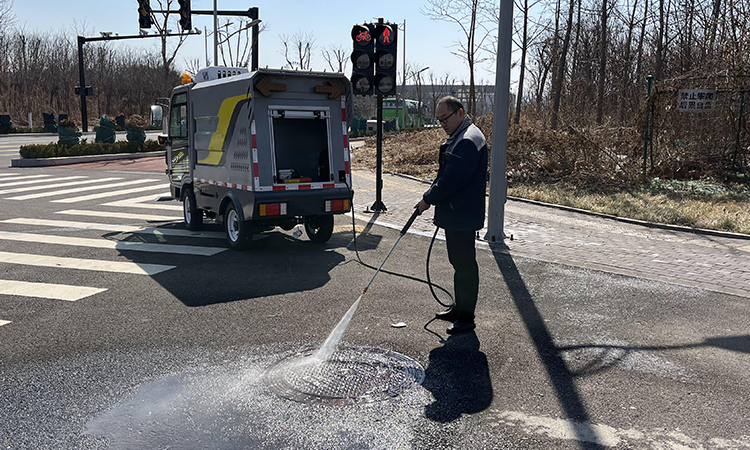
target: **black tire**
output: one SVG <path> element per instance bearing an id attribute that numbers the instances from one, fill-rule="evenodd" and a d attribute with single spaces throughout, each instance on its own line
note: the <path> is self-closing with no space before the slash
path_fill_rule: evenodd
<path id="1" fill-rule="evenodd" d="M 253 232 L 250 222 L 241 221 L 238 213 L 233 203 L 229 203 L 225 211 L 224 218 L 224 227 L 228 243 L 233 250 L 244 250 L 251 244 Z"/>
<path id="2" fill-rule="evenodd" d="M 305 217 L 304 225 L 307 236 L 313 243 L 325 243 L 331 238 L 334 226 L 334 220 L 333 215 L 323 215 L 321 216 L 311 216 Z"/>
<path id="3" fill-rule="evenodd" d="M 197 208 L 195 196 L 191 186 L 187 186 L 183 201 L 183 216 L 187 228 L 192 231 L 198 231 L 202 228 L 203 220 L 203 210 Z"/>

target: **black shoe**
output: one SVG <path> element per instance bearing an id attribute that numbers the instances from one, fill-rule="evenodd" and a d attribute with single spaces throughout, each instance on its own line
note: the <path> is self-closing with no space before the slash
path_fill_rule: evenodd
<path id="1" fill-rule="evenodd" d="M 477 325 L 473 322 L 466 322 L 459 320 L 455 320 L 452 325 L 447 328 L 446 332 L 449 334 L 455 334 L 464 333 L 475 329 Z"/>
<path id="2" fill-rule="evenodd" d="M 441 320 L 452 322 L 456 321 L 458 318 L 458 314 L 451 309 L 447 309 L 449 310 L 439 312 L 435 314 L 435 318 Z"/>

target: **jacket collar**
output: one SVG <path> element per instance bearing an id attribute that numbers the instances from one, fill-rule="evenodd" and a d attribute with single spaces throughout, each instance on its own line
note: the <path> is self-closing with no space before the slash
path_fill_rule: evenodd
<path id="1" fill-rule="evenodd" d="M 472 123 L 471 117 L 467 114 L 463 121 L 451 136 L 449 136 L 445 143 L 451 143 L 467 129 Z"/>

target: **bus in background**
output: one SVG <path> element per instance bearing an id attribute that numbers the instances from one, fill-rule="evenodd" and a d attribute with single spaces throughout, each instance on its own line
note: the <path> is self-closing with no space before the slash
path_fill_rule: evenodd
<path id="1" fill-rule="evenodd" d="M 383 120 L 385 121 L 393 119 L 397 119 L 398 129 L 407 128 L 419 128 L 424 127 L 427 117 L 427 109 L 425 105 L 421 104 L 417 101 L 408 99 L 405 100 L 398 100 L 398 105 L 396 99 L 392 98 L 383 100 Z M 403 102 L 405 101 L 406 105 L 406 110 L 402 114 Z"/>

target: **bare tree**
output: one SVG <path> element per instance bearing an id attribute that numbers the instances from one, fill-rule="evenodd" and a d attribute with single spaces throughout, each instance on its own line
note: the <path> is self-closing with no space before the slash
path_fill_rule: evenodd
<path id="1" fill-rule="evenodd" d="M 598 83 L 597 104 L 597 116 L 596 121 L 597 125 L 602 125 L 604 112 L 604 93 L 606 72 L 607 50 L 608 46 L 607 31 L 607 19 L 608 17 L 607 0 L 602 0 L 601 13 L 601 29 L 600 52 L 600 57 Z"/>
<path id="2" fill-rule="evenodd" d="M 559 58 L 553 96 L 553 108 L 551 120 L 551 128 L 556 130 L 562 92 L 566 70 L 566 60 L 570 39 L 573 22 L 573 17 L 575 5 L 575 0 L 569 0 L 569 10 L 565 36 Z"/>
<path id="3" fill-rule="evenodd" d="M 15 17 L 13 13 L 13 0 L 0 0 L 0 34 L 3 34 L 7 29 L 13 25 L 15 21 Z"/>
<path id="4" fill-rule="evenodd" d="M 177 37 L 176 44 L 169 44 L 174 41 L 173 37 L 171 42 L 165 34 L 180 30 L 179 17 L 166 12 L 167 13 L 152 13 L 154 26 L 158 34 L 160 35 L 162 68 L 166 77 L 174 67 L 174 62 L 180 48 L 184 43 L 187 37 L 187 33 Z M 176 0 L 156 0 L 158 6 L 153 9 L 157 10 L 168 11 L 176 8 Z"/>
<path id="5" fill-rule="evenodd" d="M 350 52 L 346 50 L 340 45 L 331 44 L 328 48 L 322 48 L 322 55 L 325 60 L 332 71 L 342 72 L 346 71 L 347 62 L 349 62 Z"/>
<path id="6" fill-rule="evenodd" d="M 492 34 L 493 29 L 487 25 L 497 23 L 498 13 L 493 3 L 486 0 L 427 0 L 428 6 L 420 11 L 435 21 L 443 21 L 457 24 L 461 30 L 461 39 L 456 44 L 457 50 L 451 53 L 465 61 L 469 70 L 469 103 L 468 107 L 470 115 L 476 116 L 475 66 L 491 58 L 482 57 L 485 42 Z"/>
<path id="7" fill-rule="evenodd" d="M 294 69 L 305 70 L 310 70 L 311 66 L 312 53 L 315 48 L 315 38 L 311 32 L 305 32 L 299 31 L 290 37 L 284 34 L 280 35 L 280 39 L 284 49 L 283 54 L 286 61 L 286 67 Z"/>
<path id="8" fill-rule="evenodd" d="M 523 12 L 522 27 L 522 36 L 519 45 L 521 52 L 519 75 L 516 103 L 516 109 L 514 119 L 514 124 L 519 124 L 520 120 L 520 116 L 524 93 L 524 84 L 526 68 L 526 58 L 530 43 L 528 32 L 529 18 L 530 11 L 538 2 L 537 0 L 530 4 L 528 0 L 523 0 L 523 5 L 519 9 Z"/>

